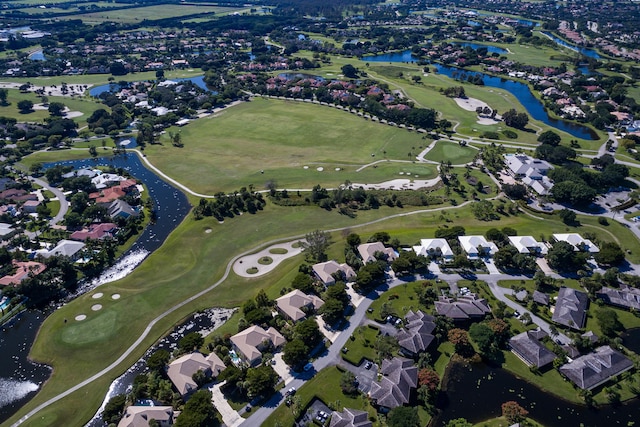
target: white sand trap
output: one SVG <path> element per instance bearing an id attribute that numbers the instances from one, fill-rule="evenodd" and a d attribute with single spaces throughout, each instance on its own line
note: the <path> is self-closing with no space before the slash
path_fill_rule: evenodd
<path id="1" fill-rule="evenodd" d="M 305 166 L 307 165 L 303 166 L 303 169 L 306 169 L 304 170 L 309 169 L 309 166 Z"/>
<path id="2" fill-rule="evenodd" d="M 81 321 L 85 320 L 87 316 L 83 314 L 79 314 L 81 315 L 77 315 L 75 318 L 76 321 Z"/>
<path id="3" fill-rule="evenodd" d="M 102 309 L 102 305 L 100 304 L 96 304 L 91 307 L 91 309 L 94 311 L 98 311 Z"/>
<path id="4" fill-rule="evenodd" d="M 475 112 L 478 107 L 488 107 L 488 104 L 480 100 L 473 98 L 454 98 L 454 100 L 459 107 L 465 110 Z"/>
<path id="5" fill-rule="evenodd" d="M 99 292 L 92 295 L 93 300 L 94 299 L 98 299 L 102 297 L 103 295 L 103 293 Z"/>
<path id="6" fill-rule="evenodd" d="M 493 125 L 498 123 L 500 122 L 494 119 L 485 117 L 482 117 L 478 119 L 476 123 L 482 125 Z"/>
<path id="7" fill-rule="evenodd" d="M 120 297 L 120 294 L 113 294 L 112 297 L 113 300 L 117 300 L 120 299 L 121 295 Z"/>
<path id="8" fill-rule="evenodd" d="M 212 229 L 211 228 L 207 228 L 206 230 L 205 228 L 205 233 L 210 234 L 208 233 L 212 233 Z"/>
<path id="9" fill-rule="evenodd" d="M 399 172 L 399 175 L 404 175 L 404 172 Z"/>
<path id="10" fill-rule="evenodd" d="M 341 171 L 341 168 L 337 167 L 339 168 L 335 168 L 335 171 Z"/>
<path id="11" fill-rule="evenodd" d="M 322 167 L 318 167 L 316 170 L 320 172 L 321 172 L 325 169 Z"/>
<path id="12" fill-rule="evenodd" d="M 79 111 L 70 111 L 65 113 L 65 118 L 74 118 L 79 117 L 84 115 L 85 114 Z"/>

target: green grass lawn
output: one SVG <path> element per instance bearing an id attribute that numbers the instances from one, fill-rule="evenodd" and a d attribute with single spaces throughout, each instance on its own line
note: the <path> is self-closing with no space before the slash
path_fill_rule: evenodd
<path id="1" fill-rule="evenodd" d="M 445 141 L 438 141 L 432 150 L 428 152 L 424 159 L 426 159 L 438 162 L 446 162 L 450 161 L 453 164 L 465 164 L 471 162 L 478 153 L 478 150 L 469 147 L 463 146 L 457 143 Z"/>
<path id="2" fill-rule="evenodd" d="M 346 181 L 359 182 L 375 178 L 384 180 L 398 178 L 406 165 L 400 164 L 390 167 L 366 168 L 361 172 L 354 172 L 359 167 L 384 158 L 407 160 L 411 151 L 417 154 L 417 147 L 424 143 L 419 134 L 366 120 L 351 114 L 324 106 L 290 101 L 256 99 L 224 111 L 221 115 L 197 120 L 180 129 L 185 148 L 174 148 L 166 138 L 162 139 L 163 145 L 148 146 L 145 150 L 149 160 L 169 175 L 196 191 L 211 194 L 220 191 L 229 191 L 252 184 L 258 189 L 263 189 L 268 181 L 275 181 L 279 187 L 296 188 L 309 188 L 319 183 L 329 186 L 336 186 Z M 433 167 L 421 168 L 426 177 L 434 177 Z M 182 161 L 176 162 L 178 156 Z"/>
<path id="3" fill-rule="evenodd" d="M 370 308 L 372 311 L 367 313 L 367 317 L 380 322 L 384 321 L 381 314 L 381 307 L 385 304 L 389 304 L 397 316 L 404 317 L 409 310 L 422 310 L 426 312 L 429 310 L 420 303 L 417 292 L 421 290 L 425 284 L 435 284 L 434 282 L 426 281 L 411 282 L 385 292 L 371 304 Z"/>
<path id="4" fill-rule="evenodd" d="M 512 425 L 512 423 L 508 422 L 506 418 L 502 417 L 496 418 L 484 421 L 474 424 L 474 427 L 508 427 Z M 526 421 L 528 426 L 533 427 L 544 427 L 543 425 L 537 422 L 530 418 L 527 418 Z"/>
<path id="5" fill-rule="evenodd" d="M 345 346 L 348 350 L 346 353 L 342 352 L 342 358 L 348 362 L 358 367 L 363 360 L 365 358 L 371 361 L 376 361 L 378 357 L 375 348 L 374 350 L 374 345 L 380 332 L 379 329 L 369 326 L 359 326 L 354 332 Z"/>
<path id="6" fill-rule="evenodd" d="M 345 407 L 367 411 L 374 420 L 374 426 L 379 426 L 381 425 L 376 412 L 371 406 L 366 398 L 361 395 L 354 397 L 343 394 L 340 388 L 340 380 L 342 373 L 335 367 L 330 367 L 321 371 L 312 379 L 303 385 L 296 393 L 296 398 L 300 400 L 300 407 L 305 408 L 310 404 L 315 396 L 329 406 L 341 411 Z M 265 427 L 275 427 L 276 425 L 287 426 L 293 426 L 295 419 L 292 408 L 283 404 L 278 407 L 265 421 L 262 425 Z"/>

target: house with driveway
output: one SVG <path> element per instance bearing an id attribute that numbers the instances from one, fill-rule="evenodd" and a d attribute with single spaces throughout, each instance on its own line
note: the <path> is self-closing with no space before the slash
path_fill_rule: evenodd
<path id="1" fill-rule="evenodd" d="M 621 284 L 618 289 L 607 287 L 603 287 L 600 291 L 596 292 L 596 296 L 604 301 L 605 303 L 630 310 L 632 309 L 636 310 L 640 310 L 640 289 Z"/>
<path id="2" fill-rule="evenodd" d="M 479 297 L 476 294 L 470 293 L 456 298 L 441 296 L 435 303 L 435 307 L 437 314 L 442 315 L 456 321 L 463 321 L 481 319 L 487 314 L 491 312 L 488 302 L 484 299 Z"/>
<path id="3" fill-rule="evenodd" d="M 440 258 L 443 262 L 448 263 L 453 261 L 455 255 L 452 250 L 446 239 L 440 238 L 435 238 L 433 239 L 421 239 L 419 246 L 413 246 L 413 249 L 416 255 L 423 256 L 430 258 Z"/>
<path id="4" fill-rule="evenodd" d="M 559 371 L 579 388 L 585 390 L 591 390 L 605 383 L 614 377 L 633 368 L 634 364 L 631 360 L 619 352 L 608 346 L 603 346 L 598 348 L 593 352 L 575 359 L 571 362 L 560 367 Z"/>
<path id="5" fill-rule="evenodd" d="M 332 414 L 329 427 L 372 427 L 372 422 L 368 419 L 369 415 L 367 412 L 349 408 L 344 408 L 342 412 L 334 411 Z"/>
<path id="6" fill-rule="evenodd" d="M 539 329 L 532 331 L 526 331 L 513 337 L 509 341 L 509 345 L 513 353 L 528 366 L 540 368 L 544 367 L 552 363 L 557 356 L 539 341 L 549 335 L 545 332 Z"/>
<path id="7" fill-rule="evenodd" d="M 383 243 L 379 242 L 375 242 L 371 243 L 360 244 L 357 248 L 359 254 L 365 264 L 371 262 L 376 261 L 375 255 L 379 253 L 383 254 L 389 262 L 393 261 L 398 257 L 398 253 L 394 249 L 390 247 L 385 247 Z"/>
<path id="8" fill-rule="evenodd" d="M 522 183 L 528 186 L 540 195 L 547 195 L 553 186 L 553 183 L 547 176 L 548 171 L 554 167 L 547 162 L 542 160 L 533 158 L 530 156 L 522 154 L 505 154 L 505 163 L 507 171 L 515 178 L 522 181 Z"/>
<path id="9" fill-rule="evenodd" d="M 336 282 L 334 275 L 342 276 L 347 281 L 355 279 L 356 275 L 355 271 L 347 263 L 341 264 L 337 263 L 334 259 L 326 262 L 316 264 L 312 266 L 312 269 L 316 278 L 322 282 L 326 287 L 335 284 Z"/>
<path id="10" fill-rule="evenodd" d="M 517 249 L 519 253 L 523 254 L 542 255 L 546 255 L 548 251 L 548 248 L 545 243 L 536 241 L 532 236 L 508 236 L 510 243 Z"/>
<path id="11" fill-rule="evenodd" d="M 373 381 L 369 395 L 373 404 L 380 408 L 381 412 L 385 412 L 392 409 L 409 403 L 412 391 L 418 386 L 418 369 L 411 359 L 395 357 L 392 359 L 386 359 L 382 361 L 381 370 L 382 378 L 378 381 Z"/>
<path id="12" fill-rule="evenodd" d="M 555 307 L 552 318 L 553 322 L 566 326 L 573 329 L 580 329 L 584 326 L 586 318 L 586 312 L 588 304 L 588 295 L 584 292 L 579 291 L 572 288 L 565 287 L 561 287 L 558 294 Z"/>
<path id="13" fill-rule="evenodd" d="M 467 259 L 478 259 L 482 257 L 492 257 L 498 250 L 497 246 L 492 242 L 487 241 L 484 236 L 478 235 L 472 235 L 470 236 L 458 236 L 458 239 L 463 249 L 467 255 Z"/>
<path id="14" fill-rule="evenodd" d="M 117 427 L 148 427 L 151 420 L 155 420 L 160 427 L 167 427 L 173 425 L 178 414 L 174 413 L 172 406 L 130 406 L 126 408 L 123 418 L 119 422 Z"/>
<path id="15" fill-rule="evenodd" d="M 198 352 L 194 352 L 183 356 L 170 363 L 167 372 L 169 378 L 182 396 L 187 395 L 197 390 L 198 386 L 193 379 L 193 375 L 198 371 L 202 371 L 208 376 L 215 377 L 226 368 L 221 359 L 213 352 L 206 356 Z"/>
<path id="16" fill-rule="evenodd" d="M 315 295 L 308 295 L 297 289 L 292 291 L 275 300 L 276 306 L 279 312 L 285 317 L 295 322 L 305 319 L 308 311 L 317 311 L 324 303 L 324 301 Z"/>
<path id="17" fill-rule="evenodd" d="M 405 318 L 404 327 L 399 330 L 396 337 L 400 348 L 400 352 L 409 357 L 413 358 L 417 357 L 428 348 L 435 339 L 433 332 L 436 327 L 434 322 L 435 318 L 421 311 L 414 312 L 410 309 Z"/>
<path id="18" fill-rule="evenodd" d="M 266 330 L 259 326 L 254 325 L 231 337 L 232 346 L 238 356 L 250 366 L 254 366 L 260 363 L 262 359 L 262 351 L 270 347 L 278 348 L 286 342 L 285 338 L 273 327 Z"/>
<path id="19" fill-rule="evenodd" d="M 591 253 L 598 253 L 599 249 L 591 240 L 582 238 L 581 234 L 573 233 L 567 233 L 565 234 L 553 234 L 553 238 L 557 241 L 562 241 L 566 242 L 570 244 L 574 247 L 574 251 L 579 251 Z"/>

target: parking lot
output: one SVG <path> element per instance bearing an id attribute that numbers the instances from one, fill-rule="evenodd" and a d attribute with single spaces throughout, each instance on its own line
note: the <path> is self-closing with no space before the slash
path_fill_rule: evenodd
<path id="1" fill-rule="evenodd" d="M 313 419 L 317 420 L 322 425 L 327 421 L 333 411 L 326 405 L 318 399 L 314 399 L 309 406 L 304 416 L 296 422 L 296 427 L 305 427 L 308 425 L 313 425 Z"/>
<path id="2" fill-rule="evenodd" d="M 358 382 L 358 389 L 365 394 L 367 394 L 371 388 L 371 385 L 374 380 L 377 380 L 378 366 L 377 364 L 367 360 L 368 359 L 364 359 L 360 365 L 356 366 L 352 365 L 347 362 L 344 362 L 340 364 L 342 367 L 347 369 L 354 374 Z M 366 367 L 368 362 L 370 365 L 368 369 Z"/>

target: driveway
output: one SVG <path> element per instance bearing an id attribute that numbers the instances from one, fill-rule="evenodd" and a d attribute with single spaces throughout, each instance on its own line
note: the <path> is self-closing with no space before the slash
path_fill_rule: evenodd
<path id="1" fill-rule="evenodd" d="M 358 389 L 364 393 L 364 394 L 368 394 L 371 388 L 371 384 L 377 379 L 378 370 L 379 368 L 377 364 L 372 362 L 372 366 L 368 369 L 365 368 L 366 363 L 370 361 L 367 360 L 365 358 L 359 366 L 355 366 L 345 361 L 342 362 L 338 365 L 348 370 L 354 374 L 358 382 Z"/>
<path id="2" fill-rule="evenodd" d="M 277 352 L 279 353 L 274 354 L 273 360 L 275 360 L 275 365 L 272 365 L 274 369 L 286 384 L 291 381 L 292 377 L 289 366 L 284 362 L 282 358 L 283 354 L 282 352 Z"/>
<path id="3" fill-rule="evenodd" d="M 228 403 L 220 389 L 227 381 L 223 381 L 208 389 L 212 392 L 212 402 L 213 404 L 221 415 L 224 423 L 228 427 L 236 427 L 242 424 L 244 420 Z"/>
<path id="4" fill-rule="evenodd" d="M 56 199 L 60 202 L 60 210 L 49 222 L 52 227 L 62 221 L 68 210 L 69 204 L 66 197 L 60 189 L 51 186 L 46 182 L 40 179 L 33 177 L 29 177 L 30 180 L 35 183 L 54 194 Z"/>

